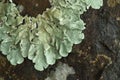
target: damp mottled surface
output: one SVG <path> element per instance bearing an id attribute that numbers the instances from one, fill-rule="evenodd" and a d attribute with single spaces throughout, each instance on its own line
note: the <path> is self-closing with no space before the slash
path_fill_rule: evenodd
<path id="1" fill-rule="evenodd" d="M 47 78 L 50 75 L 51 71 L 54 71 L 56 67 L 59 62 L 65 63 L 72 67 L 74 69 L 75 73 L 76 74 L 72 74 L 67 77 L 67 80 L 120 80 L 120 75 L 119 77 L 120 71 L 120 6 L 118 2 L 113 6 L 111 8 L 112 2 L 109 2 L 115 0 L 110 0 L 107 3 L 107 0 L 104 0 L 104 6 L 102 7 L 98 10 L 90 9 L 85 13 L 82 16 L 82 18 L 86 24 L 86 30 L 84 30 L 85 35 L 85 39 L 84 40 L 81 44 L 77 45 L 74 45 L 73 50 L 70 55 L 66 58 L 62 58 L 61 60 L 58 60 L 56 64 L 52 66 L 48 66 L 50 67 L 42 72 L 36 71 L 33 66 L 33 63 L 26 59 L 22 64 L 16 66 L 12 66 L 7 60 L 6 57 L 1 54 L 0 55 L 0 80 L 43 80 Z M 26 15 L 27 14 L 30 16 L 35 16 L 40 13 L 42 14 L 43 11 L 45 11 L 45 9 L 50 7 L 48 0 L 14 0 L 15 3 L 20 6 L 22 5 L 23 6 L 23 10 L 21 13 L 22 15 Z"/>

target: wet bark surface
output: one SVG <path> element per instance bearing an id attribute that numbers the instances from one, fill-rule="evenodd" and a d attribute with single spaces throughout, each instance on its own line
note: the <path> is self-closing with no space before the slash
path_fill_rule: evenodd
<path id="1" fill-rule="evenodd" d="M 93 9 L 91 8 L 81 16 L 84 21 L 86 24 L 86 29 L 84 30 L 85 36 L 85 38 L 82 43 L 73 46 L 73 49 L 69 56 L 60 60 L 57 60 L 56 64 L 52 66 L 50 66 L 45 70 L 41 72 L 34 69 L 33 64 L 30 60 L 26 59 L 22 64 L 16 66 L 12 66 L 7 60 L 5 55 L 4 57 L 1 53 L 0 56 L 0 80 L 43 80 L 49 75 L 51 71 L 55 70 L 56 65 L 60 62 L 67 63 L 67 64 L 75 69 L 75 74 L 73 75 L 69 75 L 67 79 L 68 80 L 120 80 L 120 4 L 114 2 L 114 7 L 111 2 L 115 0 L 109 0 L 109 2 L 106 0 L 104 0 L 104 5 L 98 10 Z M 30 16 L 35 16 L 39 13 L 42 13 L 46 8 L 50 7 L 49 3 L 45 0 L 42 3 L 42 0 L 32 0 L 32 2 L 29 0 L 14 0 L 14 2 L 18 5 L 23 5 L 25 8 L 22 13 L 22 15 L 24 15 L 28 14 Z M 34 8 L 36 4 L 36 2 L 38 6 L 35 8 Z M 44 4 L 44 9 L 43 7 Z M 31 8 L 30 6 L 31 4 Z"/>

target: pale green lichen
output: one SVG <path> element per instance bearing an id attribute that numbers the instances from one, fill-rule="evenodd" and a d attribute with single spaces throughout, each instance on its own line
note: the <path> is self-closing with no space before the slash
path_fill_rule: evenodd
<path id="1" fill-rule="evenodd" d="M 58 59 L 68 56 L 68 53 L 70 53 L 72 49 L 73 44 L 77 44 L 81 42 L 84 38 L 84 34 L 82 32 L 85 28 L 85 23 L 80 19 L 80 15 L 84 13 L 91 5 L 91 7 L 96 9 L 100 8 L 101 5 L 102 7 L 103 1 L 101 0 L 50 0 L 52 7 L 43 12 L 42 16 L 40 13 L 37 17 L 32 17 L 24 16 L 26 17 L 21 16 L 15 4 L 10 0 L 10 2 L 4 3 L 3 0 L 0 3 L 0 49 L 4 55 L 6 55 L 11 64 L 14 65 L 21 64 L 24 60 L 26 57 L 31 60 L 35 63 L 35 69 L 41 71 L 48 67 L 50 65 L 54 64 L 57 58 Z"/>
<path id="2" fill-rule="evenodd" d="M 50 75 L 44 80 L 67 80 L 67 77 L 70 75 L 74 75 L 75 74 L 75 70 L 67 64 L 63 63 L 58 63 L 58 64 L 55 70 L 50 72 Z"/>

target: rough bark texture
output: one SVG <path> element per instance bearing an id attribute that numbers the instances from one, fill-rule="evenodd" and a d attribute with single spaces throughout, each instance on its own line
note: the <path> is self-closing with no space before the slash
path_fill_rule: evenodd
<path id="1" fill-rule="evenodd" d="M 68 80 L 120 80 L 120 7 L 119 0 L 104 0 L 104 6 L 97 10 L 90 9 L 82 15 L 82 19 L 84 20 L 86 24 L 86 28 L 84 32 L 85 34 L 85 38 L 81 44 L 75 45 L 74 44 L 73 49 L 69 56 L 66 58 L 61 58 L 63 59 L 57 61 L 55 65 L 49 67 L 49 68 L 42 72 L 36 71 L 33 66 L 32 62 L 26 59 L 23 64 L 22 64 L 16 66 L 12 66 L 7 60 L 5 55 L 4 57 L 1 53 L 0 56 L 0 80 L 44 80 L 50 73 L 50 71 L 54 70 L 58 62 L 61 62 L 66 63 L 74 68 L 76 73 L 73 75 L 69 75 L 67 79 Z M 50 7 L 48 0 L 38 0 L 28 0 L 14 0 L 14 2 L 18 5 L 23 5 L 25 8 L 23 12 L 20 14 L 24 15 L 27 14 L 30 16 L 35 16 L 39 13 L 41 13 L 47 8 L 45 7 Z M 37 7 L 36 5 L 37 2 Z"/>

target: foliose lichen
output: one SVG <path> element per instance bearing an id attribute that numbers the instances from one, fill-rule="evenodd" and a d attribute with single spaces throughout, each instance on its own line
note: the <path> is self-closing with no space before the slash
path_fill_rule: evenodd
<path id="1" fill-rule="evenodd" d="M 16 5 L 10 0 L 6 3 L 4 3 L 4 0 L 0 0 L 0 52 L 1 50 L 3 54 L 7 56 L 7 58 L 13 66 L 14 65 L 21 64 L 24 60 L 24 58 L 27 58 L 32 61 L 35 65 L 34 64 L 35 69 L 41 71 L 45 69 L 50 65 L 53 65 L 57 59 L 62 59 L 60 58 L 68 56 L 68 53 L 70 53 L 72 49 L 73 44 L 77 44 L 82 42 L 81 41 L 84 39 L 84 35 L 82 31 L 85 29 L 85 24 L 82 19 L 81 21 L 80 15 L 84 13 L 90 6 L 95 9 L 99 9 L 102 4 L 103 4 L 103 0 L 49 0 L 52 6 L 51 8 L 47 8 L 46 11 L 44 11 L 42 15 L 40 14 L 36 17 L 21 16 L 19 11 L 18 10 Z"/>

